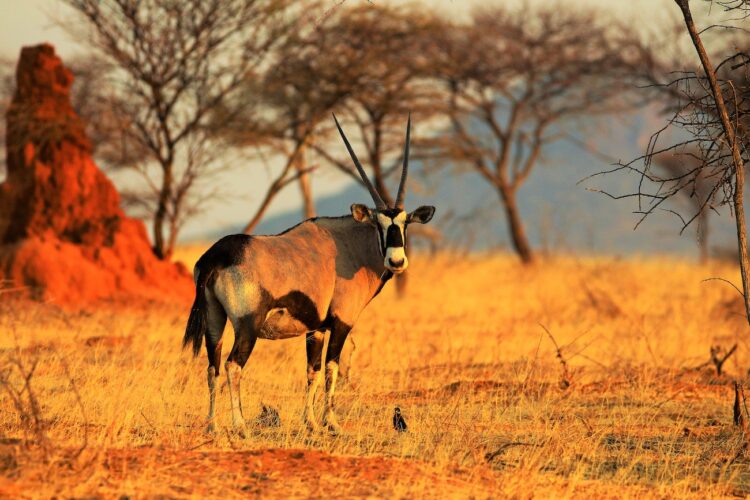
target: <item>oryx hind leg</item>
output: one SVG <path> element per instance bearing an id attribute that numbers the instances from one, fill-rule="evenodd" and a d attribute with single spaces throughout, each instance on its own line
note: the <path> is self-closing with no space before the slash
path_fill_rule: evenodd
<path id="1" fill-rule="evenodd" d="M 230 395 L 233 428 L 244 438 L 247 434 L 247 430 L 242 408 L 240 386 L 240 382 L 242 371 L 253 349 L 256 342 L 258 329 L 252 316 L 248 315 L 237 319 L 233 323 L 235 334 L 235 339 L 233 347 L 225 364 Z"/>
<path id="2" fill-rule="evenodd" d="M 207 372 L 207 378 L 209 393 L 209 409 L 207 419 L 207 432 L 211 433 L 215 433 L 215 407 L 217 387 L 216 380 L 220 373 L 220 368 L 222 348 L 222 338 L 224 329 L 226 324 L 227 316 L 221 304 L 208 291 L 207 296 L 207 317 L 206 346 L 207 356 L 209 364 Z"/>
<path id="3" fill-rule="evenodd" d="M 324 344 L 324 330 L 311 332 L 306 335 L 307 373 L 307 385 L 305 407 L 303 415 L 303 421 L 311 431 L 315 431 L 319 427 L 315 419 L 314 412 L 314 399 L 318 388 L 322 380 L 321 366 L 322 352 Z"/>

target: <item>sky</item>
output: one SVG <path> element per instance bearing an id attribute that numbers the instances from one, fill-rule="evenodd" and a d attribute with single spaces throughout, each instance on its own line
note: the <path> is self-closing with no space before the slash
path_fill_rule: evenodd
<path id="1" fill-rule="evenodd" d="M 63 26 L 70 18 L 67 8 L 58 0 L 0 0 L 0 56 L 5 64 L 14 64 L 21 47 L 44 42 L 52 43 L 64 62 L 87 50 L 73 41 Z M 238 163 L 232 174 L 231 182 L 226 182 L 225 195 L 206 212 L 194 218 L 183 231 L 183 240 L 198 237 L 208 224 L 226 226 L 240 223 L 251 216 L 263 193 L 258 190 L 248 189 L 248 186 L 267 185 L 273 173 L 261 168 L 253 168 L 245 164 L 247 160 L 229 159 Z M 561 5 L 574 5 L 579 8 L 596 7 L 612 12 L 619 18 L 635 23 L 644 28 L 657 30 L 676 14 L 673 0 L 610 0 L 606 3 L 599 0 L 560 0 Z M 473 6 L 504 2 L 520 4 L 522 0 L 420 0 L 416 4 L 424 4 L 425 8 L 436 9 L 454 17 L 468 16 Z M 325 196 L 345 189 L 350 181 L 344 176 L 330 169 L 320 169 L 313 177 L 313 188 L 316 196 Z M 269 209 L 270 215 L 299 207 L 299 198 L 294 184 L 282 192 Z M 529 4 L 540 4 L 551 0 L 525 0 Z M 339 4 L 341 0 L 328 0 L 332 6 Z M 364 2 L 368 0 L 347 0 L 351 2 Z M 387 3 L 398 4 L 399 0 L 393 0 Z"/>
<path id="2" fill-rule="evenodd" d="M 35 44 L 45 41 L 52 43 L 63 58 L 69 57 L 81 49 L 74 44 L 60 23 L 67 18 L 67 8 L 58 0 L 0 0 L 0 57 L 14 57 L 23 45 Z M 605 2 L 598 0 L 557 0 L 562 4 L 570 4 L 579 7 L 598 7 L 643 25 L 656 26 L 665 18 L 665 13 L 675 10 L 673 0 L 609 0 Z M 422 0 L 412 3 L 423 4 L 428 8 L 434 8 L 454 16 L 466 16 L 474 6 L 507 3 L 521 4 L 523 0 Z M 529 5 L 547 3 L 552 0 L 525 0 Z M 334 7 L 341 0 L 326 0 Z M 408 3 L 397 0 L 386 1 L 391 4 Z M 346 0 L 350 2 L 364 2 L 367 0 Z M 383 0 L 369 0 L 374 4 Z"/>

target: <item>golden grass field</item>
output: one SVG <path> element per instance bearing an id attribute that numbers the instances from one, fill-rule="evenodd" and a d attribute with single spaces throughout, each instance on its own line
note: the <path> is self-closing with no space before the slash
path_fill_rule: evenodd
<path id="1" fill-rule="evenodd" d="M 282 419 L 279 428 L 253 424 L 247 440 L 231 433 L 225 373 L 220 380 L 217 436 L 204 434 L 207 398 L 205 357 L 194 358 L 180 346 L 190 304 L 107 304 L 77 312 L 0 297 L 0 342 L 4 382 L 0 396 L 0 492 L 10 496 L 99 496 L 238 497 L 255 496 L 520 497 L 700 497 L 750 494 L 750 463 L 744 435 L 732 424 L 733 380 L 746 380 L 750 361 L 748 329 L 737 292 L 723 281 L 701 281 L 711 277 L 738 279 L 732 265 L 713 263 L 704 266 L 665 258 L 634 259 L 553 257 L 525 269 L 512 256 L 421 255 L 411 259 L 409 290 L 399 299 L 392 284 L 361 315 L 343 355 L 337 395 L 342 435 L 310 434 L 301 422 L 306 380 L 304 338 L 258 343 L 243 374 L 244 415 L 259 415 L 261 402 L 277 409 Z M 738 348 L 718 377 L 712 365 L 701 367 L 714 344 L 727 349 L 737 342 Z M 25 386 L 18 364 L 26 371 L 36 362 L 30 384 L 39 408 L 29 404 L 27 391 L 16 406 L 11 395 Z M 401 406 L 410 429 L 399 435 L 390 426 L 395 405 Z M 191 266 L 205 247 L 182 248 L 178 257 Z M 567 376 L 544 327 L 560 346 Z"/>

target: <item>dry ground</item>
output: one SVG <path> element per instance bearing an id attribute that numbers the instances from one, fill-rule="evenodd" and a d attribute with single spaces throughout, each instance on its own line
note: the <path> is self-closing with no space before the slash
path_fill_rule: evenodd
<path id="1" fill-rule="evenodd" d="M 527 270 L 507 256 L 415 256 L 407 295 L 400 300 L 391 285 L 370 305 L 358 322 L 344 355 L 338 393 L 339 417 L 345 431 L 338 437 L 307 432 L 301 422 L 305 377 L 304 340 L 259 341 L 244 373 L 245 415 L 258 415 L 262 402 L 279 410 L 281 426 L 252 425 L 253 435 L 243 440 L 229 432 L 229 401 L 225 387 L 219 395 L 219 433 L 213 439 L 204 434 L 207 395 L 204 357 L 194 359 L 179 348 L 189 304 L 105 304 L 76 313 L 0 297 L 0 474 L 0 494 L 38 496 L 307 496 L 485 497 L 511 496 L 662 497 L 742 495 L 750 493 L 750 465 L 743 436 L 732 424 L 733 380 L 745 380 L 750 362 L 749 337 L 737 291 L 721 281 L 701 282 L 712 275 L 735 280 L 734 268 L 716 263 L 704 267 L 667 259 L 634 260 L 550 258 Z M 696 368 L 708 359 L 712 344 L 728 348 L 737 342 L 738 348 L 718 377 L 711 366 Z M 411 429 L 401 436 L 390 428 L 393 406 L 400 405 Z M 35 399 L 30 404 L 22 375 L 36 365 L 29 382 Z M 182 258 L 189 263 L 198 256 L 197 249 L 183 249 Z M 545 328 L 561 347 L 564 367 Z"/>

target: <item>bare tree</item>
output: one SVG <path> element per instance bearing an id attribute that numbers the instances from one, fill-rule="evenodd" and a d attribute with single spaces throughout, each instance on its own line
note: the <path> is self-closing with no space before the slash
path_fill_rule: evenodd
<path id="1" fill-rule="evenodd" d="M 671 30 L 664 30 L 663 39 L 653 43 L 659 50 L 657 61 L 640 76 L 655 102 L 660 104 L 668 125 L 652 137 L 645 155 L 625 164 L 628 169 L 637 170 L 642 180 L 651 180 L 659 186 L 656 192 L 668 196 L 651 198 L 645 192 L 639 210 L 643 216 L 677 193 L 689 202 L 689 212 L 685 213 L 683 206 L 676 205 L 663 209 L 679 216 L 683 224 L 682 231 L 696 221 L 701 263 L 709 258 L 709 211 L 714 210 L 727 201 L 723 184 L 726 180 L 712 167 L 704 168 L 704 153 L 698 143 L 677 141 L 665 147 L 667 132 L 678 131 L 676 136 L 683 138 L 685 129 L 695 138 L 691 131 L 704 117 L 716 124 L 721 120 L 706 83 L 695 77 L 703 72 L 699 59 L 693 60 L 689 48 L 680 43 L 685 30 L 684 19 Z M 716 67 L 717 80 L 726 88 L 733 88 L 738 100 L 729 97 L 726 102 L 730 108 L 737 105 L 738 109 L 731 111 L 737 129 L 736 137 L 741 143 L 741 150 L 748 150 L 748 130 L 750 119 L 747 108 L 749 103 L 750 81 L 746 65 L 750 46 L 750 32 L 725 26 L 716 26 L 703 31 L 702 35 L 713 49 L 710 58 L 725 62 Z M 645 160 L 645 168 L 634 168 L 641 160 Z M 729 6 L 737 2 L 719 2 L 720 6 Z M 651 163 L 659 168 L 651 168 Z M 732 55 L 726 60 L 727 53 Z"/>
<path id="2" fill-rule="evenodd" d="M 699 259 L 701 263 L 707 263 L 709 259 L 709 252 L 710 248 L 709 241 L 709 211 L 704 209 L 703 204 L 714 187 L 710 179 L 706 179 L 699 173 L 689 190 L 680 191 L 691 205 L 692 209 L 697 215 L 697 226 L 696 231 L 699 248 Z M 699 151 L 690 148 L 686 153 L 664 152 L 655 156 L 654 160 L 659 167 L 664 170 L 668 178 L 680 178 L 699 167 Z"/>
<path id="3" fill-rule="evenodd" d="M 283 143 L 282 147 L 296 155 L 293 164 L 303 202 L 303 218 L 315 217 L 315 209 L 308 171 L 309 167 L 307 155 L 308 143 L 314 142 L 314 136 L 321 121 L 329 118 L 332 110 L 351 91 L 352 83 L 344 66 L 346 61 L 332 58 L 337 43 L 325 29 L 316 26 L 302 35 L 299 31 L 280 47 L 276 54 L 275 63 L 266 74 L 265 84 L 266 100 L 276 112 L 274 116 L 275 129 L 273 135 Z"/>
<path id="4" fill-rule="evenodd" d="M 248 115 L 237 116 L 228 132 L 232 142 L 241 146 L 251 145 L 283 157 L 284 165 L 269 186 L 258 209 L 245 228 L 246 233 L 252 232 L 276 195 L 286 186 L 297 181 L 303 202 L 303 218 L 315 217 L 315 209 L 310 179 L 311 166 L 308 162 L 308 148 L 314 141 L 321 122 L 330 119 L 330 112 L 350 94 L 356 82 L 350 79 L 349 59 L 337 57 L 343 45 L 325 25 L 331 19 L 332 13 L 316 15 L 322 11 L 308 4 L 306 22 L 300 21 L 295 32 L 271 52 L 269 66 L 262 81 L 248 80 L 238 100 L 245 101 L 239 106 L 246 106 L 249 100 L 258 100 L 259 116 L 248 119 Z"/>
<path id="5" fill-rule="evenodd" d="M 446 113 L 451 125 L 442 142 L 442 150 L 446 156 L 477 173 L 495 189 L 501 201 L 508 224 L 513 248 L 524 263 L 531 263 L 534 258 L 518 205 L 519 190 L 528 179 L 549 145 L 572 135 L 566 129 L 579 125 L 584 118 L 629 108 L 631 104 L 624 96 L 624 75 L 629 75 L 634 64 L 642 64 L 647 55 L 631 30 L 605 19 L 597 12 L 580 12 L 552 7 L 511 9 L 500 7 L 475 11 L 471 23 L 443 30 L 438 42 L 440 52 L 438 76 L 449 96 Z"/>
<path id="6" fill-rule="evenodd" d="M 148 161 L 150 156 L 146 148 L 130 148 L 130 121 L 128 117 L 118 113 L 120 96 L 110 84 L 116 69 L 109 61 L 97 56 L 88 55 L 71 60 L 68 65 L 74 75 L 74 81 L 71 91 L 71 103 L 75 111 L 82 119 L 95 156 L 105 168 L 112 167 L 116 169 Z"/>
<path id="7" fill-rule="evenodd" d="M 739 96 L 733 84 L 724 90 L 718 81 L 716 71 L 703 45 L 700 35 L 693 19 L 688 0 L 675 0 L 681 11 L 689 35 L 701 62 L 712 101 L 701 100 L 701 102 L 716 110 L 712 115 L 718 115 L 720 128 L 714 120 L 702 129 L 709 134 L 711 144 L 704 158 L 710 161 L 712 151 L 720 151 L 718 164 L 729 165 L 724 169 L 728 176 L 734 174 L 734 185 L 730 187 L 734 210 L 739 251 L 739 262 L 743 287 L 743 293 L 747 319 L 750 324 L 750 260 L 748 256 L 744 201 L 744 185 L 745 161 L 742 156 L 743 140 L 737 137 L 745 131 L 738 124 L 744 122 L 738 118 L 738 114 L 744 114 L 748 107 L 743 95 Z M 728 9 L 740 11 L 746 18 L 750 13 L 750 6 L 744 1 L 731 1 L 717 2 Z M 740 53 L 747 63 L 748 56 Z M 736 54 L 723 62 L 735 59 Z M 725 102 L 725 92 L 728 99 L 730 106 Z M 728 149 L 730 158 L 724 156 Z"/>
<path id="8" fill-rule="evenodd" d="M 400 169 L 403 141 L 403 131 L 407 116 L 411 113 L 416 123 L 423 124 L 437 114 L 439 93 L 431 77 L 430 56 L 434 39 L 443 23 L 438 18 L 413 11 L 381 6 L 367 5 L 361 7 L 342 9 L 319 29 L 326 31 L 326 37 L 336 41 L 337 48 L 329 52 L 328 58 L 346 71 L 344 78 L 326 83 L 345 86 L 341 93 L 345 97 L 337 108 L 337 114 L 347 123 L 347 130 L 352 130 L 359 136 L 364 153 L 361 157 L 371 170 L 370 177 L 386 203 L 392 204 L 393 197 L 386 181 L 392 174 Z M 318 142 L 314 148 L 327 162 L 360 183 L 360 179 L 345 152 L 339 154 L 331 153 L 335 150 Z"/>
<path id="9" fill-rule="evenodd" d="M 212 112 L 232 96 L 250 75 L 260 70 L 269 50 L 282 40 L 289 27 L 285 14 L 291 2 L 286 0 L 189 0 L 179 3 L 167 0 L 64 0 L 84 22 L 83 31 L 73 31 L 80 36 L 86 36 L 92 48 L 112 65 L 110 106 L 122 123 L 121 152 L 126 153 L 116 163 L 122 167 L 135 169 L 146 181 L 149 191 L 134 199 L 153 215 L 154 253 L 161 258 L 170 258 L 181 224 L 201 204 L 189 201 L 196 185 L 216 168 L 214 150 L 210 145 L 218 136 Z M 233 109 L 235 114 L 243 109 Z"/>
<path id="10" fill-rule="evenodd" d="M 733 44 L 721 43 L 722 56 L 709 56 L 702 40 L 708 29 L 718 28 L 727 33 L 732 24 L 713 25 L 703 30 L 697 29 L 688 0 L 675 0 L 700 64 L 697 68 L 681 69 L 671 80 L 657 86 L 672 97 L 673 113 L 667 123 L 651 137 L 645 154 L 615 169 L 635 172 L 639 178 L 638 192 L 615 197 L 637 197 L 642 220 L 682 192 L 700 193 L 699 184 L 707 182 L 711 189 L 703 191 L 694 210 L 687 217 L 683 217 L 683 230 L 707 210 L 719 205 L 731 205 L 735 217 L 742 290 L 747 318 L 750 323 L 750 283 L 744 203 L 745 167 L 748 150 L 748 118 L 750 110 L 750 90 L 746 84 L 750 79 L 750 55 Z M 694 160 L 688 168 L 683 168 L 677 173 L 666 177 L 652 170 L 652 161 L 670 152 L 689 156 Z M 732 13 L 735 21 L 747 19 L 750 15 L 750 5 L 741 0 L 713 1 L 705 0 L 706 5 L 713 3 Z M 673 127 L 687 133 L 687 139 L 662 145 L 664 134 Z M 716 66 L 711 59 L 720 60 Z"/>

